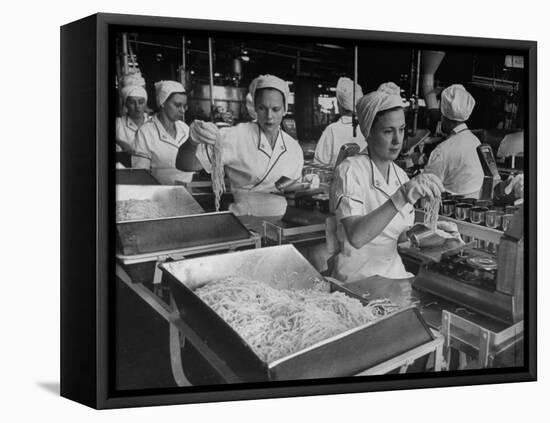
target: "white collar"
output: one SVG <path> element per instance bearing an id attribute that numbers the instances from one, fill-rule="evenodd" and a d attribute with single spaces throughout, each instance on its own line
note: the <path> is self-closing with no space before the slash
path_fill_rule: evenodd
<path id="1" fill-rule="evenodd" d="M 451 132 L 454 134 L 456 134 L 464 130 L 468 129 L 468 126 L 465 124 L 467 123 L 461 123 L 459 124 L 453 128 Z"/>
<path id="2" fill-rule="evenodd" d="M 340 119 L 341 120 L 343 124 L 351 124 L 352 122 L 352 116 L 341 116 Z"/>
<path id="3" fill-rule="evenodd" d="M 179 146 L 182 142 L 182 138 L 185 138 L 187 134 L 185 130 L 185 126 L 181 124 L 179 120 L 175 122 L 176 133 L 176 137 L 174 138 L 168 133 L 159 119 L 157 115 L 153 116 L 153 121 L 158 131 L 159 138 L 163 141 L 174 145 Z"/>
<path id="4" fill-rule="evenodd" d="M 279 155 L 283 153 L 287 150 L 283 135 L 283 131 L 279 128 L 276 140 L 273 149 L 266 135 L 261 128 L 259 124 L 257 124 L 258 128 L 258 141 L 257 148 L 264 153 L 270 158 L 275 152 L 275 155 Z"/>
<path id="5" fill-rule="evenodd" d="M 373 187 L 383 192 L 387 196 L 391 196 L 395 190 L 403 183 L 400 178 L 398 174 L 397 165 L 393 162 L 390 163 L 388 171 L 389 173 L 387 183 L 385 177 L 378 168 L 374 162 L 367 153 L 360 153 L 365 155 L 369 162 L 371 167 L 371 183 Z"/>

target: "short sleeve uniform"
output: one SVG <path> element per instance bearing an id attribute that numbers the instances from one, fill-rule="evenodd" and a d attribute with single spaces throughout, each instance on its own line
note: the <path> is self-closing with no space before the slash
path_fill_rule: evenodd
<path id="1" fill-rule="evenodd" d="M 399 212 L 379 235 L 370 242 L 359 249 L 354 248 L 348 240 L 341 221 L 347 217 L 367 215 L 385 203 L 400 186 L 409 180 L 406 174 L 398 165 L 391 163 L 387 182 L 367 153 L 347 158 L 335 170 L 333 193 L 337 226 L 337 236 L 340 247 L 340 251 L 335 259 L 335 268 L 333 276 L 343 282 L 349 282 L 375 275 L 398 279 L 412 276 L 405 269 L 397 250 L 397 242 L 401 233 L 414 224 L 414 210 L 412 205 L 407 205 Z"/>

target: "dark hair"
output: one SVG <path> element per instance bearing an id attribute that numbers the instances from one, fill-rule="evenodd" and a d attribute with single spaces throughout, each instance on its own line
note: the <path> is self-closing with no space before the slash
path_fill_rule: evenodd
<path id="1" fill-rule="evenodd" d="M 371 130 L 375 125 L 376 123 L 381 117 L 390 112 L 398 110 L 403 110 L 403 107 L 401 106 L 397 106 L 381 111 L 380 111 L 374 116 L 373 122 L 371 126 Z"/>
<path id="2" fill-rule="evenodd" d="M 284 93 L 276 88 L 270 87 L 264 87 L 266 88 L 261 88 L 256 90 L 254 94 L 254 109 L 257 102 L 257 98 L 259 93 L 264 90 L 273 90 L 279 92 L 282 96 L 285 110 L 287 107 Z"/>

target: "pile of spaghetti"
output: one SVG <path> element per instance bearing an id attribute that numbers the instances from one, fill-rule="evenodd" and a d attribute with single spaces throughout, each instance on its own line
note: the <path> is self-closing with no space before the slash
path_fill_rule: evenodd
<path id="1" fill-rule="evenodd" d="M 265 283 L 236 277 L 232 277 L 221 280 L 210 282 L 194 292 L 221 317 L 248 343 L 259 357 L 266 362 L 270 362 L 293 353 L 328 338 L 396 311 L 399 307 L 388 300 L 375 300 L 365 306 L 359 301 L 339 292 L 329 293 L 315 289 L 301 290 L 276 289 Z"/>
<path id="2" fill-rule="evenodd" d="M 215 197 L 215 205 L 216 211 L 219 211 L 221 194 L 225 191 L 223 156 L 223 150 L 221 142 L 221 137 L 219 131 L 213 149 L 213 154 L 212 167 L 211 178 L 213 190 Z"/>
<path id="3" fill-rule="evenodd" d="M 159 204 L 153 200 L 147 199 L 143 200 L 129 199 L 130 200 L 116 201 L 116 221 L 120 221 L 155 218 L 164 217 L 164 214 Z"/>

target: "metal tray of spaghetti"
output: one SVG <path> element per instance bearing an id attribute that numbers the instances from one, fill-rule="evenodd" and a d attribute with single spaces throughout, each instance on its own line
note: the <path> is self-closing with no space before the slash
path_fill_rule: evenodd
<path id="1" fill-rule="evenodd" d="M 217 244 L 249 239 L 251 234 L 232 212 L 220 212 L 218 213 L 207 213 L 176 217 L 128 221 L 118 222 L 116 227 L 118 258 L 127 258 L 131 256 L 162 252 L 167 252 L 200 246 Z"/>
<path id="2" fill-rule="evenodd" d="M 163 282 L 168 283 L 185 327 L 192 331 L 191 339 L 196 349 L 205 357 L 215 357 L 233 376 L 232 380 L 245 382 L 275 380 L 307 379 L 351 376 L 432 341 L 434 336 L 415 307 L 406 307 L 379 319 L 346 331 L 271 362 L 265 362 L 238 333 L 193 291 L 211 282 L 229 277 L 241 277 L 264 282 L 277 289 L 306 289 L 320 283 L 328 291 L 333 290 L 331 286 L 292 245 L 278 246 L 196 258 L 162 264 Z"/>
<path id="3" fill-rule="evenodd" d="M 181 186 L 155 185 L 116 185 L 116 218 L 117 222 L 121 221 L 149 219 L 153 218 L 183 216 L 204 213 L 204 210 L 188 191 L 185 187 Z"/>

